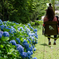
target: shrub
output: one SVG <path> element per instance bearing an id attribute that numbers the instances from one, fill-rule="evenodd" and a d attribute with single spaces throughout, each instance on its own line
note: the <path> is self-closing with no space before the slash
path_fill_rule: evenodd
<path id="1" fill-rule="evenodd" d="M 32 28 L 30 24 L 25 25 L 14 22 L 7 21 L 1 22 L 0 25 L 0 59 L 9 59 L 7 58 L 12 59 L 32 59 L 32 57 L 33 51 L 37 50 L 35 48 L 35 44 L 37 44 L 37 40 L 38 36 L 37 33 L 37 29 L 34 29 L 33 26 Z"/>
<path id="2" fill-rule="evenodd" d="M 30 22 L 31 26 L 34 26 L 35 24 L 35 22 L 31 22 L 33 21 Z"/>
<path id="3" fill-rule="evenodd" d="M 38 25 L 44 23 L 40 20 L 35 20 L 35 25 Z"/>

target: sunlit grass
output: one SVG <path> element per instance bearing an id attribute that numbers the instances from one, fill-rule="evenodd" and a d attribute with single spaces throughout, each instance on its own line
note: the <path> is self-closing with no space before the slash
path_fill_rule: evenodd
<path id="1" fill-rule="evenodd" d="M 36 44 L 36 49 L 38 49 L 34 52 L 33 57 L 37 57 L 37 59 L 59 59 L 59 39 L 57 39 L 56 43 L 58 44 L 54 45 L 53 44 L 54 40 L 52 38 L 51 40 L 51 45 L 48 45 L 48 39 L 43 35 L 42 34 L 42 28 L 41 25 L 39 29 L 38 27 L 38 44 Z"/>

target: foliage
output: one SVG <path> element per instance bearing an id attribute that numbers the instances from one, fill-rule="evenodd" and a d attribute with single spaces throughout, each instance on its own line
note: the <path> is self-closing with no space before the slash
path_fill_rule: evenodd
<path id="1" fill-rule="evenodd" d="M 50 1 L 46 0 L 45 1 L 43 0 L 1 0 L 0 5 L 0 19 L 4 20 L 3 21 L 7 20 L 14 21 L 20 23 L 26 23 L 30 21 L 30 20 L 33 21 L 38 18 L 40 19 L 42 15 L 44 15 L 46 7 L 46 3 Z"/>
<path id="2" fill-rule="evenodd" d="M 43 24 L 43 21 L 41 20 L 35 20 L 33 23 L 31 20 L 30 24 L 33 26 L 39 25 L 38 26 Z"/>
<path id="3" fill-rule="evenodd" d="M 36 49 L 35 48 L 35 44 L 37 44 L 38 35 L 37 34 L 37 29 L 34 29 L 33 26 L 32 28 L 30 24 L 25 25 L 14 22 L 6 21 L 2 22 L 0 19 L 0 59 L 4 59 L 2 58 L 6 59 L 10 58 L 8 59 L 32 59 L 32 55 Z"/>
<path id="4" fill-rule="evenodd" d="M 30 22 L 31 26 L 34 26 L 35 24 L 35 22 L 31 22 L 33 21 Z"/>
<path id="5" fill-rule="evenodd" d="M 35 20 L 35 25 L 39 25 L 40 23 L 40 21 L 39 20 Z"/>

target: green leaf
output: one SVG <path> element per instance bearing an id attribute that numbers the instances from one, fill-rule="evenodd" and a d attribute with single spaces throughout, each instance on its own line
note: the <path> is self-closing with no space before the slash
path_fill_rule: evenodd
<path id="1" fill-rule="evenodd" d="M 23 42 L 23 38 L 19 39 Z"/>
<path id="2" fill-rule="evenodd" d="M 4 31 L 8 31 L 7 32 L 11 30 L 9 29 L 4 29 Z"/>
<path id="3" fill-rule="evenodd" d="M 2 51 L 0 49 L 0 55 Z"/>
<path id="4" fill-rule="evenodd" d="M 5 40 L 9 40 L 9 37 L 5 37 Z"/>
<path id="5" fill-rule="evenodd" d="M 4 57 L 4 58 L 8 58 L 5 54 Z"/>
<path id="6" fill-rule="evenodd" d="M 6 53 L 9 54 L 13 54 L 10 52 Z"/>
<path id="7" fill-rule="evenodd" d="M 15 50 L 16 49 L 13 48 L 9 49 L 9 50 L 8 54 L 12 54 Z"/>
<path id="8" fill-rule="evenodd" d="M 0 48 L 3 48 L 5 46 L 1 45 L 0 44 Z"/>
<path id="9" fill-rule="evenodd" d="M 10 40 L 9 39 L 9 37 L 5 37 L 3 35 L 1 39 L 4 41 Z"/>

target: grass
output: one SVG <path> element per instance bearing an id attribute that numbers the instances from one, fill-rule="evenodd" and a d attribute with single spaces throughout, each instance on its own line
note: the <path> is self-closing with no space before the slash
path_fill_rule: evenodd
<path id="1" fill-rule="evenodd" d="M 47 36 L 46 38 L 43 34 L 42 36 L 42 27 L 41 25 L 38 29 L 38 44 L 35 45 L 36 49 L 36 50 L 33 55 L 33 57 L 37 57 L 37 59 L 59 59 L 59 39 L 57 39 L 56 43 L 58 44 L 54 45 L 53 44 L 54 40 L 52 38 L 51 41 L 51 45 L 48 45 L 48 41 Z"/>

